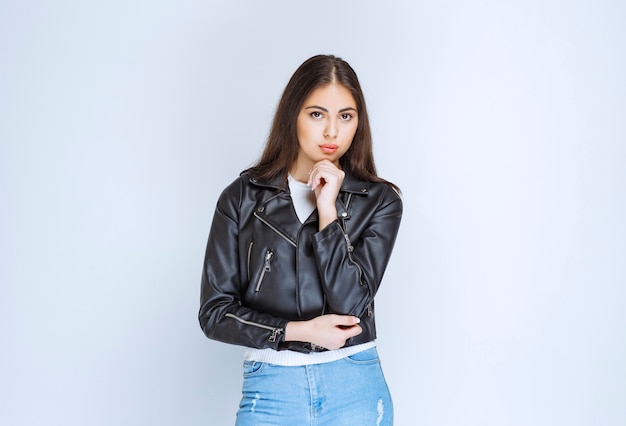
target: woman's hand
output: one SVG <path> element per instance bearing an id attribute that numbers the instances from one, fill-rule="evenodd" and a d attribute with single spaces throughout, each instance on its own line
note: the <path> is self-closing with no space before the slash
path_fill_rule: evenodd
<path id="1" fill-rule="evenodd" d="M 348 339 L 361 333 L 362 329 L 358 324 L 361 320 L 357 317 L 346 315 L 326 314 L 307 321 L 292 321 L 287 324 L 285 331 L 285 341 L 296 341 L 307 342 L 332 350 L 342 348 Z"/>
<path id="2" fill-rule="evenodd" d="M 337 219 L 337 213 L 335 203 L 345 175 L 345 173 L 331 162 L 326 159 L 316 163 L 310 173 L 308 183 L 315 192 L 316 202 L 319 218 L 319 230 L 321 230 L 333 221 Z"/>

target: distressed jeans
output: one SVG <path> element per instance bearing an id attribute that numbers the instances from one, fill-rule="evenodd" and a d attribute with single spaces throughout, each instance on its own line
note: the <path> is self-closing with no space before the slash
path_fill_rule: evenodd
<path id="1" fill-rule="evenodd" d="M 289 367 L 244 360 L 243 395 L 237 415 L 236 426 L 389 426 L 393 424 L 393 408 L 390 394 L 381 367 L 376 348 L 372 348 L 333 362 L 303 366 Z"/>

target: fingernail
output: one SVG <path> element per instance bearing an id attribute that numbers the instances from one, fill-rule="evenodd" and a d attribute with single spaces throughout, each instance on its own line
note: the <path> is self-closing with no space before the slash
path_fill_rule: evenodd
<path id="1" fill-rule="evenodd" d="M 359 319 L 357 316 L 356 321 L 357 324 L 360 323 L 360 317 Z"/>

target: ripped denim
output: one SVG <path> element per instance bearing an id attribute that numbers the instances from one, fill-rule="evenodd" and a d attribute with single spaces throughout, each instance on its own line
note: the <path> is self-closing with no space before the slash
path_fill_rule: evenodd
<path id="1" fill-rule="evenodd" d="M 382 371 L 376 348 L 372 348 L 333 362 L 303 366 L 289 367 L 244 360 L 243 395 L 237 415 L 236 426 L 393 426 L 393 409 L 391 397 Z"/>

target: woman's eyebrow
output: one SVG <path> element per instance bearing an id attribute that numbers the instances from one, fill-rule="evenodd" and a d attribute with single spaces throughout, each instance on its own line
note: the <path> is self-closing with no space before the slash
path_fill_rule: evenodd
<path id="1" fill-rule="evenodd" d="M 305 107 L 305 109 L 318 109 L 328 113 L 329 112 L 328 109 L 325 108 L 320 106 L 314 105 L 310 105 L 312 106 Z M 353 107 L 345 107 L 347 108 L 340 109 L 339 112 L 340 113 L 347 111 L 352 111 L 357 112 L 357 109 Z"/>

